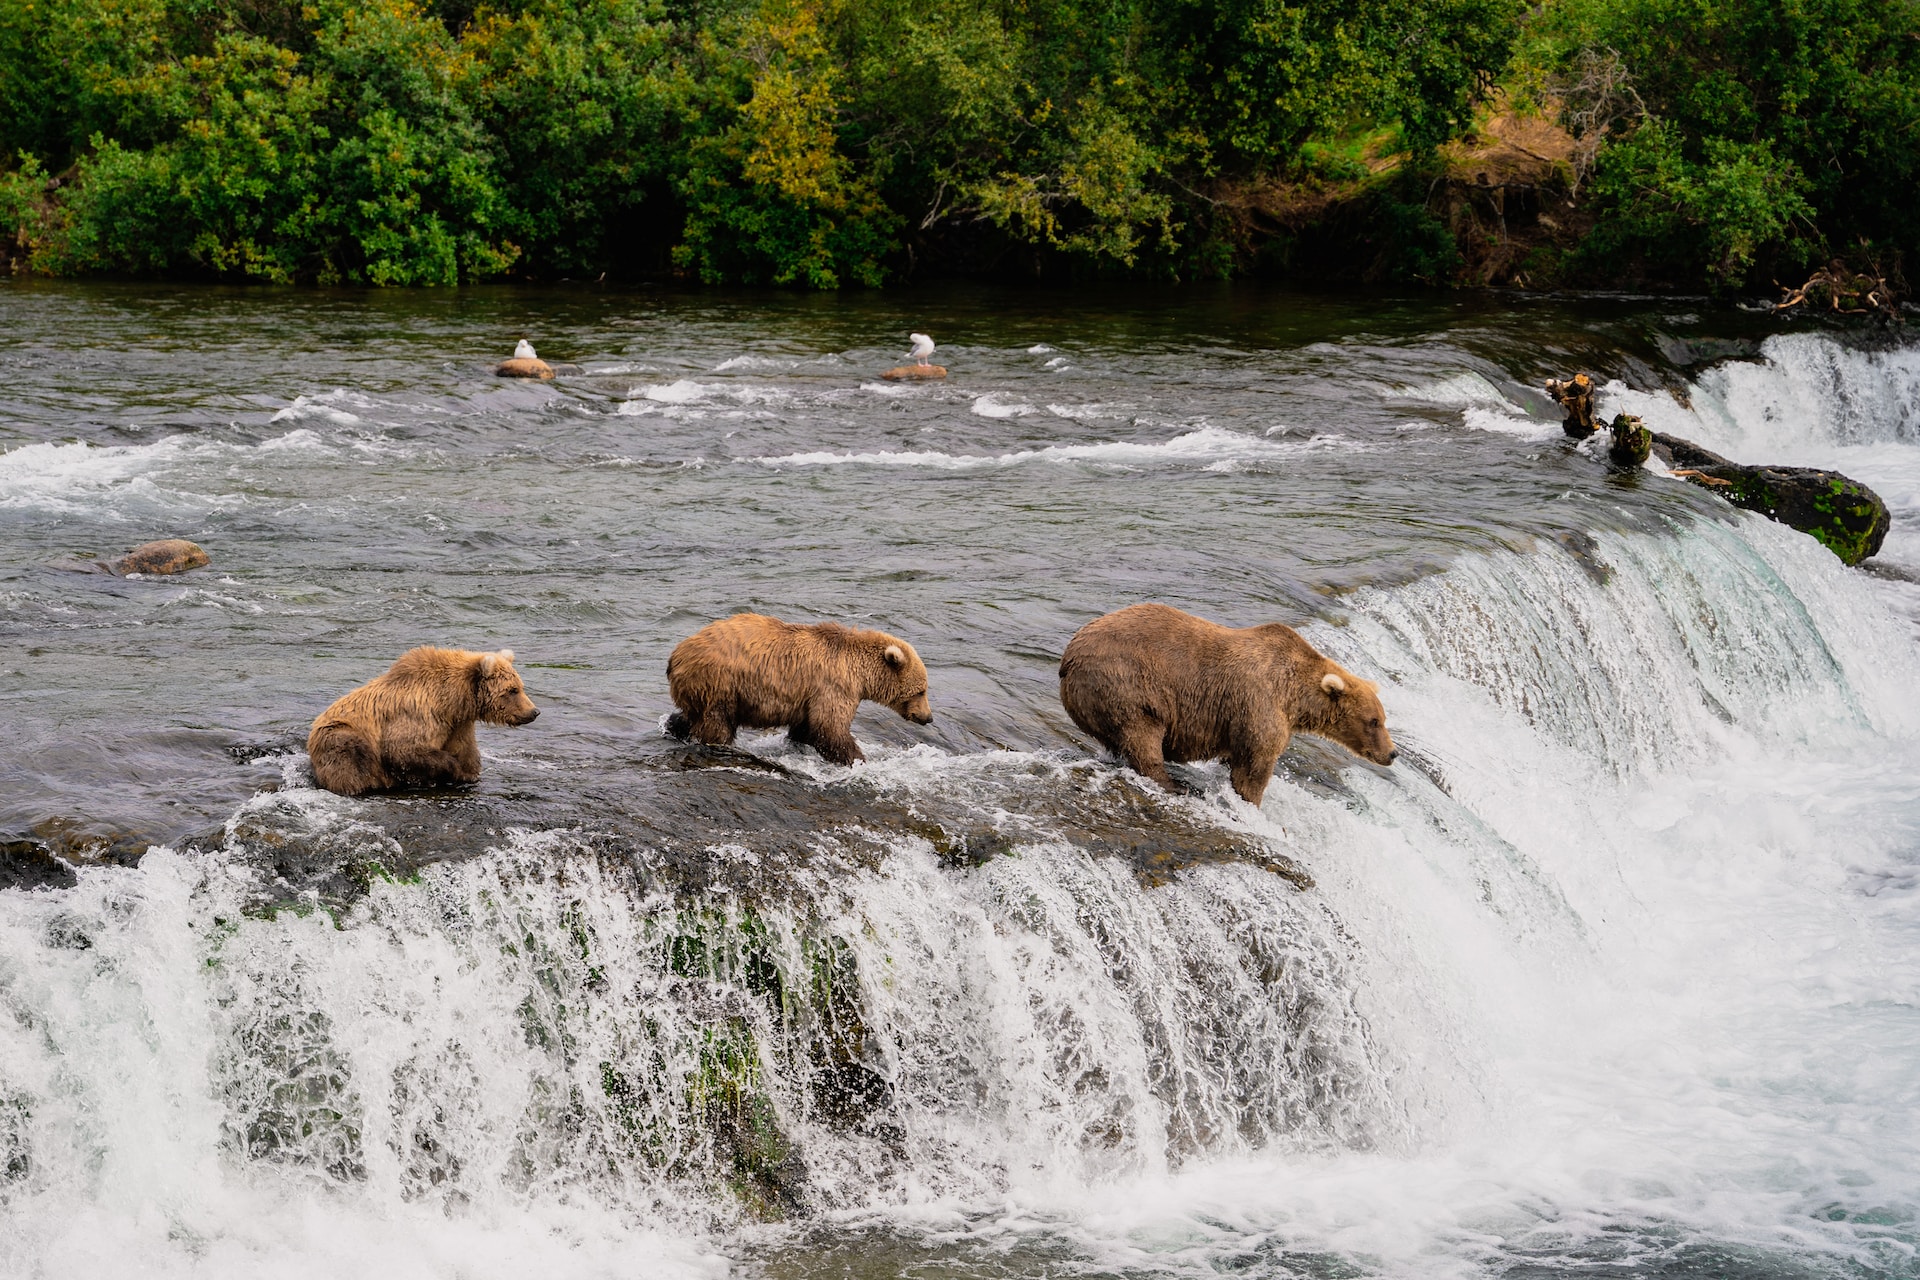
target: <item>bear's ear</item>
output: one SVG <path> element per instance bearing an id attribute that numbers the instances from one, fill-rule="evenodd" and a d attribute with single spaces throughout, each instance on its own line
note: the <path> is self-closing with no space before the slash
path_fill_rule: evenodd
<path id="1" fill-rule="evenodd" d="M 511 664 L 514 660 L 515 656 L 513 650 L 504 648 L 498 651 L 497 656 L 500 662 L 507 664 Z"/>
<path id="2" fill-rule="evenodd" d="M 1323 690 L 1329 697 L 1336 697 L 1346 692 L 1347 688 L 1346 682 L 1338 673 L 1330 671 L 1324 674 L 1320 683 Z"/>
<path id="3" fill-rule="evenodd" d="M 899 645 L 890 644 L 884 652 L 884 658 L 888 665 L 896 669 L 903 668 L 906 662 L 905 654 Z"/>

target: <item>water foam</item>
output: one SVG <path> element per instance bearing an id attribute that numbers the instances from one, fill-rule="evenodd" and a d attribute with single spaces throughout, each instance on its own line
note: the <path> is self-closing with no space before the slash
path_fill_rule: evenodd
<path id="1" fill-rule="evenodd" d="M 1375 388 L 1382 397 L 1391 400 L 1461 408 L 1478 407 L 1501 411 L 1511 416 L 1525 416 L 1525 410 L 1515 404 L 1483 374 L 1469 370 L 1444 375 L 1411 383 L 1375 384 Z"/>
<path id="2" fill-rule="evenodd" d="M 1028 415 L 1038 412 L 1034 405 L 1022 402 L 1004 402 L 994 395 L 990 393 L 974 398 L 969 411 L 980 416 L 995 419 L 1003 419 Z"/>
<path id="3" fill-rule="evenodd" d="M 1078 445 L 1059 445 L 995 455 L 958 455 L 932 450 L 913 450 L 848 453 L 817 451 L 757 459 L 767 466 L 828 466 L 849 465 L 925 467 L 946 470 L 992 469 L 1035 462 L 1084 463 L 1126 466 L 1229 461 L 1257 461 L 1295 454 L 1308 445 L 1304 442 L 1276 441 L 1204 425 L 1160 443 L 1117 441 Z"/>
<path id="4" fill-rule="evenodd" d="M 364 410 L 374 407 L 372 401 L 360 394 L 344 389 L 336 389 L 330 392 L 313 395 L 298 395 L 291 404 L 275 412 L 268 421 L 272 423 L 318 419 L 342 426 L 358 425 L 364 421 L 358 414 L 338 406 L 347 405 Z"/>

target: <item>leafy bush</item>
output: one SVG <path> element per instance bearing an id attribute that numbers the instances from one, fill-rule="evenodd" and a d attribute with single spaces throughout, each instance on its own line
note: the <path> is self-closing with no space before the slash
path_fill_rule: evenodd
<path id="1" fill-rule="evenodd" d="M 1391 135 L 1408 151 L 1410 173 L 1466 123 L 1521 30 L 1522 0 L 727 0 L 113 0 L 0 0 L 0 147 L 13 207 L 35 211 L 25 244 L 38 268 L 439 286 L 518 270 L 552 277 L 669 259 L 698 278 L 828 287 L 872 284 L 927 255 L 990 265 L 1006 254 L 1111 272 L 1225 274 L 1245 245 L 1222 228 L 1222 191 L 1307 174 L 1371 181 L 1346 140 Z M 1686 136 L 1680 147 L 1690 184 L 1622 214 L 1622 228 L 1676 217 L 1689 228 L 1718 183 L 1748 204 L 1698 231 L 1729 272 L 1757 259 L 1799 214 L 1787 198 L 1814 168 L 1797 150 L 1727 134 L 1750 150 L 1709 156 Z M 1406 275 L 1438 279 L 1452 250 L 1446 231 L 1395 186 L 1373 222 L 1379 235 L 1405 240 Z M 1629 0 L 1555 0 L 1590 18 L 1624 12 Z"/>
<path id="2" fill-rule="evenodd" d="M 1627 72 L 1646 119 L 1623 123 L 1595 160 L 1596 208 L 1602 220 L 1583 255 L 1590 271 L 1617 275 L 1632 257 L 1681 282 L 1733 286 L 1847 248 L 1868 256 L 1898 252 L 1920 241 L 1920 207 L 1911 199 L 1920 164 L 1920 6 L 1909 0 L 1561 0 L 1543 9 L 1530 30 L 1527 62 L 1564 71 L 1601 50 Z"/>

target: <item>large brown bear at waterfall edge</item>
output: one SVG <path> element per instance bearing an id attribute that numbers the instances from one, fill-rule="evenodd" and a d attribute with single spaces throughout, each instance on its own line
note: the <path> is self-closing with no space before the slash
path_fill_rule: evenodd
<path id="1" fill-rule="evenodd" d="M 512 650 L 484 653 L 421 646 L 405 653 L 380 677 L 338 699 L 314 721 L 307 745 L 317 783 L 324 788 L 346 796 L 410 785 L 439 785 L 477 781 L 481 770 L 474 723 L 524 725 L 539 716 L 513 666 Z"/>
<path id="2" fill-rule="evenodd" d="M 884 632 L 851 629 L 832 623 L 801 626 L 751 612 L 713 622 L 681 642 L 670 656 L 667 671 L 671 696 L 678 710 L 667 720 L 667 732 L 713 745 L 731 745 L 739 728 L 788 728 L 791 741 L 814 747 L 827 761 L 844 765 L 866 758 L 850 732 L 860 702 L 880 702 L 916 724 L 931 723 L 927 672 L 912 646 Z"/>
<path id="3" fill-rule="evenodd" d="M 1396 754 L 1376 687 L 1324 657 L 1291 628 L 1277 623 L 1241 629 L 1228 628 L 1161 604 L 1141 604 L 1110 614 L 1084 626 L 1069 642 L 1059 669 L 1062 702 L 1075 723 L 1122 757 L 1137 772 L 1171 790 L 1165 762 L 1228 759 L 1234 791 L 1258 806 L 1276 763 L 1295 730 L 1326 737 L 1379 764 L 1391 764 Z"/>

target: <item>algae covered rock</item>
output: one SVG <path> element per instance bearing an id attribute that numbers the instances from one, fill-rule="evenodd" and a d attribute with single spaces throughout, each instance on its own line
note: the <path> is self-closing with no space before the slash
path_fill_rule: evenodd
<path id="1" fill-rule="evenodd" d="M 1890 513 L 1883 500 L 1869 488 L 1837 472 L 1815 468 L 1751 466 L 1729 463 L 1700 467 L 1681 477 L 1714 490 L 1737 506 L 1760 513 L 1813 536 L 1851 566 L 1877 554 L 1891 525 Z"/>
<path id="2" fill-rule="evenodd" d="M 1891 515 L 1883 500 L 1870 488 L 1840 473 L 1817 468 L 1741 465 L 1685 439 L 1661 433 L 1652 434 L 1653 447 L 1677 477 L 1716 493 L 1734 504 L 1814 536 L 1850 566 L 1878 553 L 1891 524 Z"/>
<path id="3" fill-rule="evenodd" d="M 137 547 L 107 567 L 114 573 L 123 576 L 135 573 L 146 575 L 172 575 L 210 564 L 210 557 L 200 546 L 188 540 L 175 538 L 150 542 Z"/>

